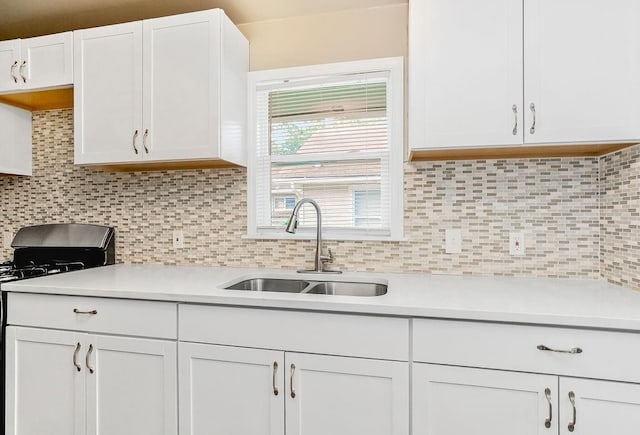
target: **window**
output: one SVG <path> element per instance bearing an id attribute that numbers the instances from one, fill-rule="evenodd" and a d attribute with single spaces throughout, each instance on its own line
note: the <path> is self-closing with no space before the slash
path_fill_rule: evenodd
<path id="1" fill-rule="evenodd" d="M 286 225 L 294 207 L 297 201 L 296 196 L 273 196 L 272 215 L 272 221 L 276 223 L 279 226 Z"/>
<path id="2" fill-rule="evenodd" d="M 380 189 L 375 189 L 373 190 L 358 190 L 353 192 L 353 209 L 354 225 L 356 228 L 365 227 L 376 227 L 380 226 L 382 220 L 380 202 Z"/>
<path id="3" fill-rule="evenodd" d="M 291 238 L 284 230 L 296 201 L 306 197 L 316 200 L 322 209 L 323 233 L 326 238 L 397 240 L 402 237 L 403 197 L 402 163 L 403 159 L 403 60 L 399 58 L 384 59 L 264 71 L 250 73 L 250 102 L 249 143 L 248 232 L 250 237 Z M 316 214 L 314 208 L 305 206 L 301 209 L 298 234 L 304 237 L 315 236 Z"/>

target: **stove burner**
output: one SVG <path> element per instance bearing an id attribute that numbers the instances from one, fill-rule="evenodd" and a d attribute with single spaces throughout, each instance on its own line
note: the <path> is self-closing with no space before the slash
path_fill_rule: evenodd
<path id="1" fill-rule="evenodd" d="M 73 262 L 55 261 L 55 260 L 47 264 L 32 264 L 22 267 L 18 267 L 12 263 L 5 263 L 0 265 L 0 282 L 5 282 L 22 279 L 67 272 L 77 270 L 81 270 L 85 268 L 85 264 L 79 261 Z"/>

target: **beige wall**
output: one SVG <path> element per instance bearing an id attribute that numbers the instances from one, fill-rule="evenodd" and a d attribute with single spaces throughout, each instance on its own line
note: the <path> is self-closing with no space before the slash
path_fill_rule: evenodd
<path id="1" fill-rule="evenodd" d="M 407 56 L 407 34 L 408 4 L 364 9 L 355 9 L 331 13 L 243 24 L 238 26 L 250 42 L 251 71 L 258 70 L 385 57 Z"/>

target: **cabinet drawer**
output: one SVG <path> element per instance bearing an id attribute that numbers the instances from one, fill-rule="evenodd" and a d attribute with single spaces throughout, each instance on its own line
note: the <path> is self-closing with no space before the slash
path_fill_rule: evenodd
<path id="1" fill-rule="evenodd" d="M 7 324 L 14 325 L 92 332 L 172 339 L 177 339 L 177 308 L 175 303 L 101 298 L 19 293 L 8 293 L 8 304 Z M 92 311 L 96 314 L 83 314 Z M 82 312 L 76 314 L 75 310 Z"/>
<path id="2" fill-rule="evenodd" d="M 294 311 L 195 305 L 179 305 L 179 340 L 185 341 L 312 353 L 407 361 L 409 353 L 409 319 Z"/>
<path id="3" fill-rule="evenodd" d="M 640 334 L 620 332 L 475 322 L 416 319 L 414 323 L 414 361 L 442 364 L 488 368 L 593 378 L 640 382 Z M 537 349 L 539 345 L 558 350 L 580 349 L 582 353 L 563 353 Z"/>

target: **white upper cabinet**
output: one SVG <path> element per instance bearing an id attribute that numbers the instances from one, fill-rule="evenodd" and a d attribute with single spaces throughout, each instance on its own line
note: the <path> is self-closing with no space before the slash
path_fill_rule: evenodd
<path id="1" fill-rule="evenodd" d="M 526 118 L 525 143 L 544 143 L 627 142 L 640 139 L 640 29 L 637 24 L 640 17 L 640 3 L 636 0 L 524 0 L 525 34 L 525 90 Z M 535 105 L 535 129 L 533 109 Z"/>
<path id="2" fill-rule="evenodd" d="M 0 42 L 0 92 L 22 91 L 56 87 L 69 86 L 73 84 L 73 39 L 72 32 L 56 34 L 26 39 L 5 41 Z"/>
<path id="3" fill-rule="evenodd" d="M 521 144 L 523 56 L 522 43 L 522 2 L 509 0 L 487 0 L 480 3 L 475 0 L 418 0 L 410 2 L 410 57 L 409 96 L 410 100 L 409 121 L 409 138 L 412 148 L 514 145 Z"/>
<path id="4" fill-rule="evenodd" d="M 76 163 L 105 163 L 137 161 L 141 155 L 142 103 L 142 22 L 136 22 L 77 31 L 75 33 L 75 75 L 77 79 L 74 90 L 74 129 Z"/>
<path id="5" fill-rule="evenodd" d="M 640 3 L 635 0 L 491 0 L 480 2 L 469 0 L 415 0 L 410 2 L 409 151 L 463 148 L 483 148 L 543 144 L 547 145 L 617 143 L 632 143 L 640 138 L 640 29 L 635 24 L 640 16 Z"/>
<path id="6" fill-rule="evenodd" d="M 32 175 L 32 116 L 30 112 L 22 109 L 1 104 L 0 106 L 0 174 L 28 175 Z"/>
<path id="7" fill-rule="evenodd" d="M 19 76 L 20 56 L 20 42 L 19 38 L 14 40 L 0 41 L 0 92 L 10 91 L 19 89 L 22 84 L 22 81 Z"/>
<path id="8" fill-rule="evenodd" d="M 144 92 L 144 122 L 147 148 L 151 159 L 162 160 L 180 159 L 187 155 L 193 158 L 207 158 L 216 153 L 213 148 L 218 142 L 219 124 L 211 121 L 218 119 L 220 91 L 217 85 L 220 75 L 220 20 L 216 19 L 216 13 L 198 14 L 189 19 L 185 16 L 176 16 L 144 21 L 144 68 L 145 73 Z"/>
<path id="9" fill-rule="evenodd" d="M 216 9 L 75 32 L 75 65 L 77 79 L 75 89 L 75 164 L 115 164 L 188 161 L 222 161 L 245 165 L 244 130 L 246 111 L 246 75 L 248 71 L 248 42 L 220 9 Z"/>

